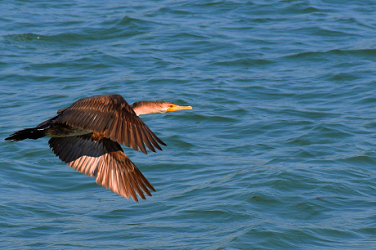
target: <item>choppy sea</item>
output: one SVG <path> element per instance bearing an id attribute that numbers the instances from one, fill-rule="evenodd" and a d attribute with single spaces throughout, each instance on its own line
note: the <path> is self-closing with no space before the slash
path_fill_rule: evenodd
<path id="1" fill-rule="evenodd" d="M 376 1 L 299 0 L 207 1 L 35 1 L 0 1 L 0 249 L 376 249 Z M 59 160 L 48 147 L 48 138 L 11 143 L 3 139 L 17 130 L 38 125 L 78 99 L 99 94 L 120 94 L 130 103 L 142 100 L 166 100 L 179 104 L 193 106 L 193 110 L 142 117 L 146 124 L 168 145 L 163 151 L 146 155 L 124 147 L 126 153 L 158 191 L 136 204 L 97 185 L 94 179 L 79 173 Z"/>

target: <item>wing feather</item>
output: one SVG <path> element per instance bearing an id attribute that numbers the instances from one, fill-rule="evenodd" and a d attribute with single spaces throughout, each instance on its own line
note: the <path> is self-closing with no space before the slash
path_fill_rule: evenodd
<path id="1" fill-rule="evenodd" d="M 121 133 L 121 136 L 122 140 L 121 138 L 122 143 L 120 144 L 126 145 L 124 146 L 130 147 L 129 141 L 127 136 L 128 126 L 128 122 L 126 121 L 122 123 L 122 131 L 123 131 L 125 132 Z"/>
<path id="2" fill-rule="evenodd" d="M 146 145 L 149 149 L 150 150 L 154 152 L 156 152 L 154 148 L 150 142 L 145 132 L 141 130 L 142 141 L 145 142 Z"/>
<path id="3" fill-rule="evenodd" d="M 142 137 L 141 133 L 139 129 L 141 128 L 136 125 L 134 125 L 134 130 L 136 135 L 135 138 L 136 136 L 136 141 L 137 145 L 142 152 L 146 154 L 147 154 L 147 153 L 144 143 L 142 139 Z"/>
<path id="4" fill-rule="evenodd" d="M 93 134 L 86 134 L 88 135 L 65 137 L 53 137 L 49 140 L 49 144 L 53 151 L 60 159 L 73 168 L 84 174 L 96 177 L 96 182 L 106 188 L 108 188 L 112 191 L 127 198 L 131 197 L 134 201 L 138 201 L 137 194 L 140 198 L 145 199 L 145 194 L 151 196 L 150 191 L 156 191 L 153 187 L 129 158 L 124 154 L 122 149 L 118 143 L 106 138 L 94 142 Z"/>
<path id="5" fill-rule="evenodd" d="M 70 107 L 58 111 L 58 116 L 54 118 L 54 122 L 68 125 L 77 128 L 99 133 L 103 133 L 105 137 L 138 151 L 139 148 L 143 153 L 147 153 L 144 143 L 150 150 L 155 152 L 154 147 L 160 150 L 162 150 L 159 145 L 165 145 L 146 125 L 136 114 L 130 105 L 126 102 L 122 96 L 118 95 L 100 95 L 81 99 L 72 104 Z"/>
<path id="6" fill-rule="evenodd" d="M 128 138 L 130 138 L 130 145 L 134 150 L 138 151 L 138 147 L 137 147 L 135 135 L 134 128 L 134 124 L 130 123 L 128 134 Z"/>
<path id="7" fill-rule="evenodd" d="M 161 148 L 155 140 L 153 135 L 155 134 L 150 133 L 151 131 L 149 132 L 148 130 L 147 133 L 148 137 L 151 142 L 157 149 L 162 150 Z M 162 146 L 164 144 L 163 142 Z"/>

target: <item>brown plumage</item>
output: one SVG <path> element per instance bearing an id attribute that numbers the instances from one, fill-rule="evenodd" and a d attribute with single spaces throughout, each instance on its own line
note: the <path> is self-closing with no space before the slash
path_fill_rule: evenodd
<path id="1" fill-rule="evenodd" d="M 137 115 L 169 112 L 193 108 L 189 106 L 181 106 L 165 101 L 142 101 L 130 105 L 119 95 L 101 95 L 80 99 L 67 108 L 57 111 L 58 115 L 42 123 L 35 128 L 30 128 L 18 131 L 4 140 L 17 141 L 27 139 L 37 139 L 44 136 L 50 136 L 49 144 L 55 154 L 68 165 L 82 173 L 96 178 L 97 183 L 124 197 L 138 201 L 136 194 L 143 199 L 145 199 L 144 193 L 151 196 L 150 191 L 156 191 L 153 187 L 128 157 L 124 153 L 119 143 L 138 151 L 139 149 L 147 155 L 146 147 L 155 152 L 155 148 L 162 150 L 161 145 L 167 145 L 155 135 Z"/>

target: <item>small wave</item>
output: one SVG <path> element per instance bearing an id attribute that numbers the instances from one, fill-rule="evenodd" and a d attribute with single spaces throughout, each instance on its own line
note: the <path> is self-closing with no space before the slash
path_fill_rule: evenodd
<path id="1" fill-rule="evenodd" d="M 262 59 L 258 59 L 244 58 L 242 59 L 237 59 L 222 61 L 220 61 L 212 63 L 213 65 L 224 66 L 232 67 L 247 66 L 247 67 L 252 66 L 263 66 L 275 63 L 276 62 L 272 60 Z"/>

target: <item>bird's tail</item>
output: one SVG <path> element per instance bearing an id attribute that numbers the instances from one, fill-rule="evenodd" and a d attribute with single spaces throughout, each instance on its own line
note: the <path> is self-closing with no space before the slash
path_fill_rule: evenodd
<path id="1" fill-rule="evenodd" d="M 33 128 L 28 128 L 21 130 L 17 131 L 5 139 L 5 140 L 18 141 L 24 140 L 27 139 L 32 139 L 36 140 L 37 139 L 45 136 L 43 129 Z"/>

